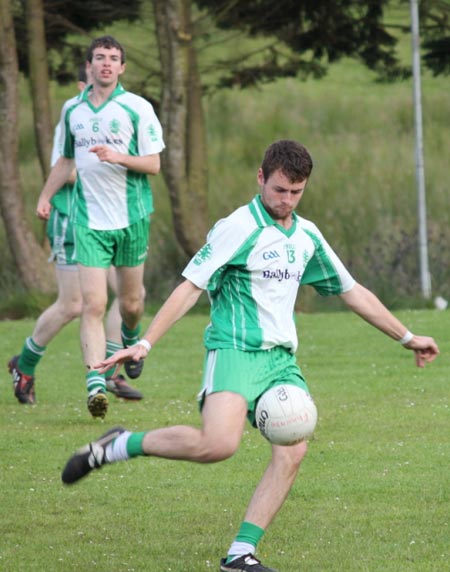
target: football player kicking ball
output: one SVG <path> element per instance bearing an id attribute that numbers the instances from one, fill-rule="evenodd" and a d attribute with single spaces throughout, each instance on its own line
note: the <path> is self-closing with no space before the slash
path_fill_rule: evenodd
<path id="1" fill-rule="evenodd" d="M 299 284 L 310 284 L 322 295 L 339 295 L 348 307 L 374 326 L 415 353 L 417 366 L 421 367 L 435 359 L 439 351 L 433 338 L 414 335 L 369 291 L 354 280 L 315 225 L 294 213 L 305 190 L 312 168 L 312 160 L 307 150 L 295 141 L 284 140 L 273 143 L 267 150 L 257 176 L 260 192 L 253 200 L 216 224 L 209 233 L 206 245 L 194 257 L 183 272 L 184 280 L 171 294 L 153 320 L 143 338 L 136 345 L 119 351 L 98 365 L 99 371 L 106 371 L 114 365 L 145 358 L 153 345 L 196 303 L 203 291 L 208 291 L 211 303 L 211 321 L 205 332 L 206 358 L 200 397 L 202 421 L 201 429 L 180 425 L 134 434 L 117 426 L 74 454 L 67 463 L 62 474 L 63 482 L 70 485 L 105 464 L 142 456 L 150 456 L 204 463 L 218 462 L 231 457 L 239 447 L 247 417 L 253 425 L 258 397 L 275 385 L 287 382 L 308 389 L 295 357 L 297 338 L 293 315 Z M 280 509 L 292 486 L 307 450 L 307 443 L 303 441 L 291 446 L 271 445 L 271 460 L 251 499 L 239 530 L 220 566 L 220 571 L 265 572 L 274 570 L 263 565 L 255 556 L 257 544 Z"/>

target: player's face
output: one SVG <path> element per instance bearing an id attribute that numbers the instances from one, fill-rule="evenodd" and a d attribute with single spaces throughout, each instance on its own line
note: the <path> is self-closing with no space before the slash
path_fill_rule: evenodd
<path id="1" fill-rule="evenodd" d="M 92 75 L 92 83 L 101 87 L 108 87 L 116 84 L 120 75 L 125 71 L 125 64 L 121 64 L 121 53 L 119 49 L 115 48 L 109 48 L 99 47 L 94 49 L 93 53 L 92 62 L 87 62 L 87 72 Z"/>
<path id="2" fill-rule="evenodd" d="M 265 182 L 262 169 L 258 170 L 258 183 L 261 189 L 261 195 L 262 201 L 267 211 L 273 219 L 285 228 L 289 228 L 292 224 L 292 213 L 296 208 L 302 196 L 306 186 L 307 180 L 291 183 L 287 177 L 279 170 L 271 174 Z"/>

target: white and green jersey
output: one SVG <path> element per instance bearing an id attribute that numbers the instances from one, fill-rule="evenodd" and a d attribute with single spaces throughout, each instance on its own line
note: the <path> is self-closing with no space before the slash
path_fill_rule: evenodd
<path id="1" fill-rule="evenodd" d="M 219 221 L 208 234 L 207 242 L 193 258 L 183 272 L 183 276 L 200 288 L 207 290 L 211 304 L 211 321 L 206 329 L 204 338 L 206 349 L 232 348 L 247 351 L 263 350 L 282 345 L 295 353 L 298 343 L 294 317 L 294 307 L 299 286 L 303 284 L 310 284 L 322 295 L 342 294 L 354 287 L 355 281 L 326 241 L 315 224 L 294 214 L 292 227 L 287 230 L 275 222 L 264 208 L 260 196 L 256 196 L 249 204 L 238 209 L 226 218 Z"/>
<path id="2" fill-rule="evenodd" d="M 53 197 L 51 200 L 51 205 L 61 213 L 68 216 L 70 214 L 73 197 L 73 184 L 67 182 Z M 62 154 L 62 137 L 61 120 L 55 127 L 51 160 L 52 168 Z M 62 113 L 63 115 L 66 110 L 81 100 L 81 94 L 78 95 L 66 101 L 63 106 Z"/>
<path id="3" fill-rule="evenodd" d="M 78 224 L 97 230 L 109 230 L 125 228 L 147 216 L 153 211 L 153 198 L 147 174 L 131 171 L 120 165 L 100 161 L 95 153 L 88 151 L 95 145 L 107 145 L 118 152 L 134 156 L 142 156 L 160 153 L 164 148 L 161 125 L 150 103 L 143 98 L 127 91 L 119 83 L 108 100 L 97 108 L 92 105 L 89 96 L 92 86 L 86 88 L 79 101 L 65 110 L 62 119 L 63 156 L 76 159 L 77 179 L 75 186 L 73 212 L 73 220 Z"/>

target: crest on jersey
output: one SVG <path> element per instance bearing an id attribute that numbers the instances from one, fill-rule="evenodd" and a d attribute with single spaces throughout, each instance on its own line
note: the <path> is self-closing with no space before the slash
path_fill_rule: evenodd
<path id="1" fill-rule="evenodd" d="M 117 119 L 113 119 L 110 123 L 110 129 L 113 134 L 115 134 L 119 133 L 120 129 L 120 123 Z"/>
<path id="2" fill-rule="evenodd" d="M 212 246 L 208 243 L 205 245 L 198 251 L 193 260 L 194 264 L 199 265 L 200 265 L 210 258 L 211 258 L 212 250 Z"/>
<path id="3" fill-rule="evenodd" d="M 155 128 L 154 125 L 150 125 L 148 128 L 148 132 L 150 136 L 151 141 L 153 142 L 157 142 L 158 140 L 158 136 Z"/>

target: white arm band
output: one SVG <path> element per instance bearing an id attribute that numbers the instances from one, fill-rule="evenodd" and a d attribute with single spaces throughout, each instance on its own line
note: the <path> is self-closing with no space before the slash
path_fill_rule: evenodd
<path id="1" fill-rule="evenodd" d="M 411 331 L 408 330 L 402 338 L 398 340 L 400 344 L 405 345 L 407 344 L 413 339 L 414 335 Z"/>
<path id="2" fill-rule="evenodd" d="M 152 346 L 150 342 L 147 339 L 143 338 L 144 339 L 140 339 L 136 344 L 136 345 L 140 345 L 144 347 L 147 351 L 148 352 L 151 350 Z"/>

